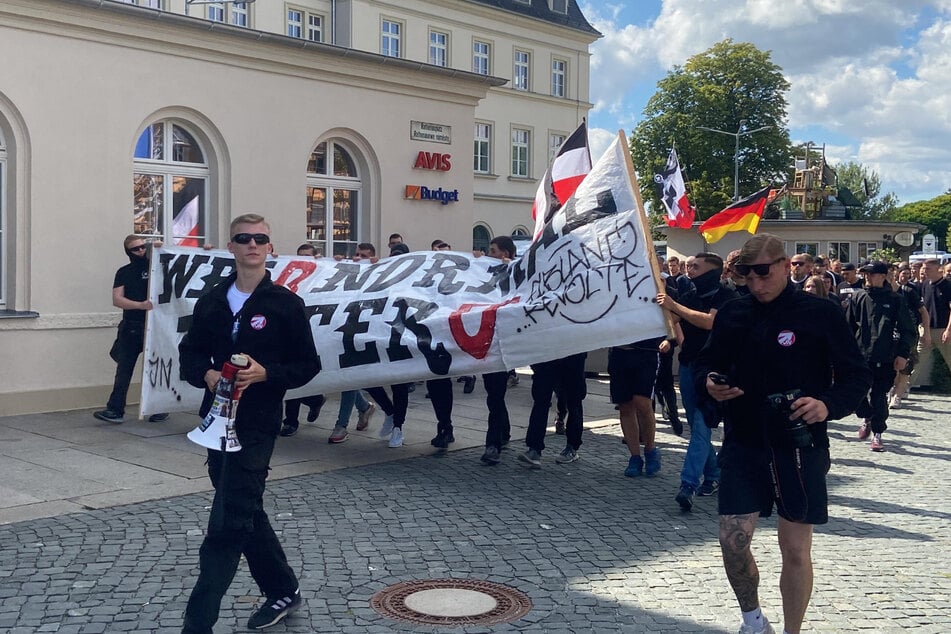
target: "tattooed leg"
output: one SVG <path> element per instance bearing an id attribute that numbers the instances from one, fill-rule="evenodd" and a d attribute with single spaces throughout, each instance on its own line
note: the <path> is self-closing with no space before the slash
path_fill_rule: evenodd
<path id="1" fill-rule="evenodd" d="M 755 560 L 750 550 L 751 542 L 759 513 L 740 515 L 720 515 L 720 542 L 725 571 L 739 603 L 741 610 L 745 612 L 751 611 L 759 607 L 758 591 L 759 575 Z"/>

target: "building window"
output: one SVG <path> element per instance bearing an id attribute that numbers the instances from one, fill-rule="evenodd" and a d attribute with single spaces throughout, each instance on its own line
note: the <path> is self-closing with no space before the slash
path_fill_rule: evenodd
<path id="1" fill-rule="evenodd" d="M 323 16 L 310 13 L 302 9 L 292 8 L 287 8 L 287 35 L 295 38 L 306 39 L 310 41 L 322 42 L 322 34 Z"/>
<path id="2" fill-rule="evenodd" d="M 351 152 L 340 143 L 331 140 L 320 143 L 312 153 L 307 168 L 306 207 L 306 238 L 324 255 L 352 256 L 363 232 L 361 220 L 361 198 L 362 184 L 356 163 Z"/>
<path id="3" fill-rule="evenodd" d="M 206 16 L 209 21 L 224 23 L 226 19 L 225 5 L 221 3 L 216 3 L 214 4 L 209 4 L 206 8 Z"/>
<path id="4" fill-rule="evenodd" d="M 213 2 L 206 5 L 206 18 L 210 21 L 222 23 L 228 23 L 232 25 L 246 28 L 250 26 L 248 2 L 235 2 L 229 3 Z"/>
<path id="5" fill-rule="evenodd" d="M 491 46 L 489 43 L 480 41 L 473 41 L 472 72 L 484 75 L 490 74 L 490 62 Z"/>
<path id="6" fill-rule="evenodd" d="M 558 151 L 567 139 L 567 135 L 559 133 L 550 133 L 549 152 L 549 162 L 553 161 Z"/>
<path id="7" fill-rule="evenodd" d="M 850 255 L 850 242 L 829 242 L 829 257 L 832 259 L 836 259 L 843 263 L 851 262 Z"/>
<path id="8" fill-rule="evenodd" d="M 530 88 L 530 53 L 516 49 L 514 56 L 513 87 L 517 90 L 528 91 Z"/>
<path id="9" fill-rule="evenodd" d="M 491 173 L 491 145 L 492 125 L 484 123 L 475 123 L 474 144 L 474 170 L 476 173 L 487 174 Z"/>
<path id="10" fill-rule="evenodd" d="M 868 260 L 873 252 L 879 249 L 879 242 L 857 242 L 857 257 L 860 262 Z"/>
<path id="11" fill-rule="evenodd" d="M 488 228 L 483 225 L 475 225 L 473 228 L 473 250 L 487 253 L 490 245 L 491 238 L 491 234 Z"/>
<path id="12" fill-rule="evenodd" d="M 242 27 L 249 27 L 249 16 L 248 7 L 246 2 L 234 2 L 230 4 L 230 23 L 235 26 Z"/>
<path id="13" fill-rule="evenodd" d="M 513 229 L 511 236 L 514 238 L 526 238 L 530 236 L 528 229 L 523 226 L 518 226 Z"/>
<path id="14" fill-rule="evenodd" d="M 567 62 L 559 59 L 552 59 L 551 91 L 551 96 L 565 98 L 566 96 L 566 84 Z"/>
<path id="15" fill-rule="evenodd" d="M 159 9 L 163 8 L 162 4 L 162 0 L 119 0 L 122 2 L 149 8 Z"/>
<path id="16" fill-rule="evenodd" d="M 154 123 L 142 132 L 135 147 L 133 183 L 133 233 L 180 246 L 200 246 L 207 240 L 209 167 L 203 150 L 193 134 L 178 123 L 167 120 Z"/>
<path id="17" fill-rule="evenodd" d="M 551 0 L 551 7 L 552 11 L 566 15 L 568 12 L 568 0 Z"/>
<path id="18" fill-rule="evenodd" d="M 429 63 L 436 66 L 444 67 L 448 66 L 448 42 L 449 36 L 447 33 L 436 31 L 430 31 L 429 36 Z"/>
<path id="19" fill-rule="evenodd" d="M 818 242 L 795 242 L 795 254 L 807 253 L 814 257 L 818 254 Z"/>
<path id="20" fill-rule="evenodd" d="M 0 309 L 6 308 L 7 302 L 6 282 L 7 272 L 5 262 L 8 252 L 6 241 L 7 236 L 6 231 L 7 224 L 6 219 L 6 209 L 5 205 L 6 197 L 6 173 L 7 159 L 8 155 L 2 132 L 0 130 Z"/>
<path id="21" fill-rule="evenodd" d="M 396 57 L 401 57 L 401 33 L 402 25 L 398 22 L 387 20 L 383 20 L 381 30 L 381 54 L 385 56 Z"/>
<path id="22" fill-rule="evenodd" d="M 512 133 L 512 176 L 528 178 L 529 174 L 530 136 L 530 131 L 526 129 L 513 128 Z"/>

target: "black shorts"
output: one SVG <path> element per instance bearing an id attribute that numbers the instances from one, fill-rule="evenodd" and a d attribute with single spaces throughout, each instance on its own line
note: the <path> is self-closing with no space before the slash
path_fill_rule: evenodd
<path id="1" fill-rule="evenodd" d="M 828 522 L 828 498 L 826 484 L 826 476 L 830 467 L 829 448 L 810 447 L 800 450 L 801 468 L 787 467 L 777 487 L 773 464 L 791 464 L 794 457 L 791 449 L 773 451 L 768 449 L 750 447 L 734 444 L 724 444 L 718 456 L 721 475 L 718 503 L 719 515 L 743 515 L 758 512 L 762 518 L 771 515 L 774 503 L 780 516 L 790 521 L 811 524 L 824 524 Z M 773 460 L 774 455 L 781 457 L 777 462 Z"/>
<path id="2" fill-rule="evenodd" d="M 615 404 L 625 403 L 637 396 L 652 398 L 659 365 L 659 353 L 656 348 L 654 350 L 638 348 L 627 349 L 614 347 L 609 350 L 608 365 L 608 371 L 610 378 L 610 392 L 611 402 Z"/>

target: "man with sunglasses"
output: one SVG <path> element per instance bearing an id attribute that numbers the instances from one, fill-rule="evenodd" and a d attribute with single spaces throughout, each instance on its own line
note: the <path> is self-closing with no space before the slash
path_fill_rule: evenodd
<path id="1" fill-rule="evenodd" d="M 798 253 L 792 257 L 790 261 L 791 269 L 790 280 L 797 290 L 802 290 L 807 278 L 813 274 L 813 265 L 814 261 L 811 255 L 807 253 Z"/>
<path id="2" fill-rule="evenodd" d="M 234 422 L 241 450 L 227 455 L 227 471 L 224 452 L 208 449 L 208 472 L 216 491 L 206 535 L 199 552 L 200 572 L 186 609 L 182 634 L 212 634 L 223 597 L 231 583 L 243 554 L 251 573 L 267 602 L 249 618 L 248 629 L 262 629 L 278 623 L 301 604 L 298 581 L 270 524 L 262 502 L 274 443 L 281 427 L 281 404 L 286 390 L 306 384 L 319 372 L 320 364 L 302 299 L 287 289 L 272 283 L 266 265 L 270 244 L 269 227 L 262 215 L 246 214 L 232 220 L 228 248 L 234 257 L 234 272 L 197 301 L 188 331 L 179 346 L 181 374 L 192 386 L 205 390 L 200 416 L 209 412 L 223 364 L 234 354 L 247 355 L 251 365 L 237 372 L 236 387 L 243 391 Z"/>
<path id="3" fill-rule="evenodd" d="M 96 411 L 93 415 L 97 419 L 116 424 L 123 423 L 128 391 L 136 363 L 143 349 L 146 312 L 154 307 L 148 299 L 149 255 L 150 244 L 139 235 L 128 235 L 124 240 L 124 250 L 130 262 L 116 271 L 112 294 L 114 306 L 123 310 L 123 315 L 118 327 L 117 337 L 109 353 L 117 365 L 113 388 L 104 410 Z M 149 417 L 149 422 L 162 422 L 168 419 L 168 413 L 157 413 Z"/>
<path id="4" fill-rule="evenodd" d="M 861 402 L 871 383 L 871 375 L 841 311 L 831 302 L 794 289 L 781 238 L 762 233 L 745 242 L 734 269 L 746 278 L 750 294 L 725 305 L 716 315 L 708 341 L 694 362 L 696 390 L 704 390 L 719 403 L 726 427 L 720 452 L 721 484 L 719 493 L 720 543 L 725 570 L 742 612 L 741 634 L 766 634 L 775 632 L 761 610 L 758 596 L 759 572 L 750 548 L 758 518 L 771 515 L 774 504 L 778 511 L 778 539 L 782 557 L 781 590 L 785 633 L 799 634 L 813 586 L 811 551 L 813 525 L 828 522 L 825 478 L 830 465 L 827 421 L 847 416 Z"/>

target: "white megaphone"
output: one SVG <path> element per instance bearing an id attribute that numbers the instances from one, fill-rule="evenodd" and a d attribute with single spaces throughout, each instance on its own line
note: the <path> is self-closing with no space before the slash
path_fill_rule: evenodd
<path id="1" fill-rule="evenodd" d="M 235 385 L 235 377 L 238 371 L 249 366 L 248 356 L 237 354 L 231 356 L 230 362 L 224 362 L 210 410 L 199 425 L 186 435 L 192 442 L 207 448 L 229 452 L 237 452 L 242 448 L 236 434 L 234 422 L 241 392 Z"/>

